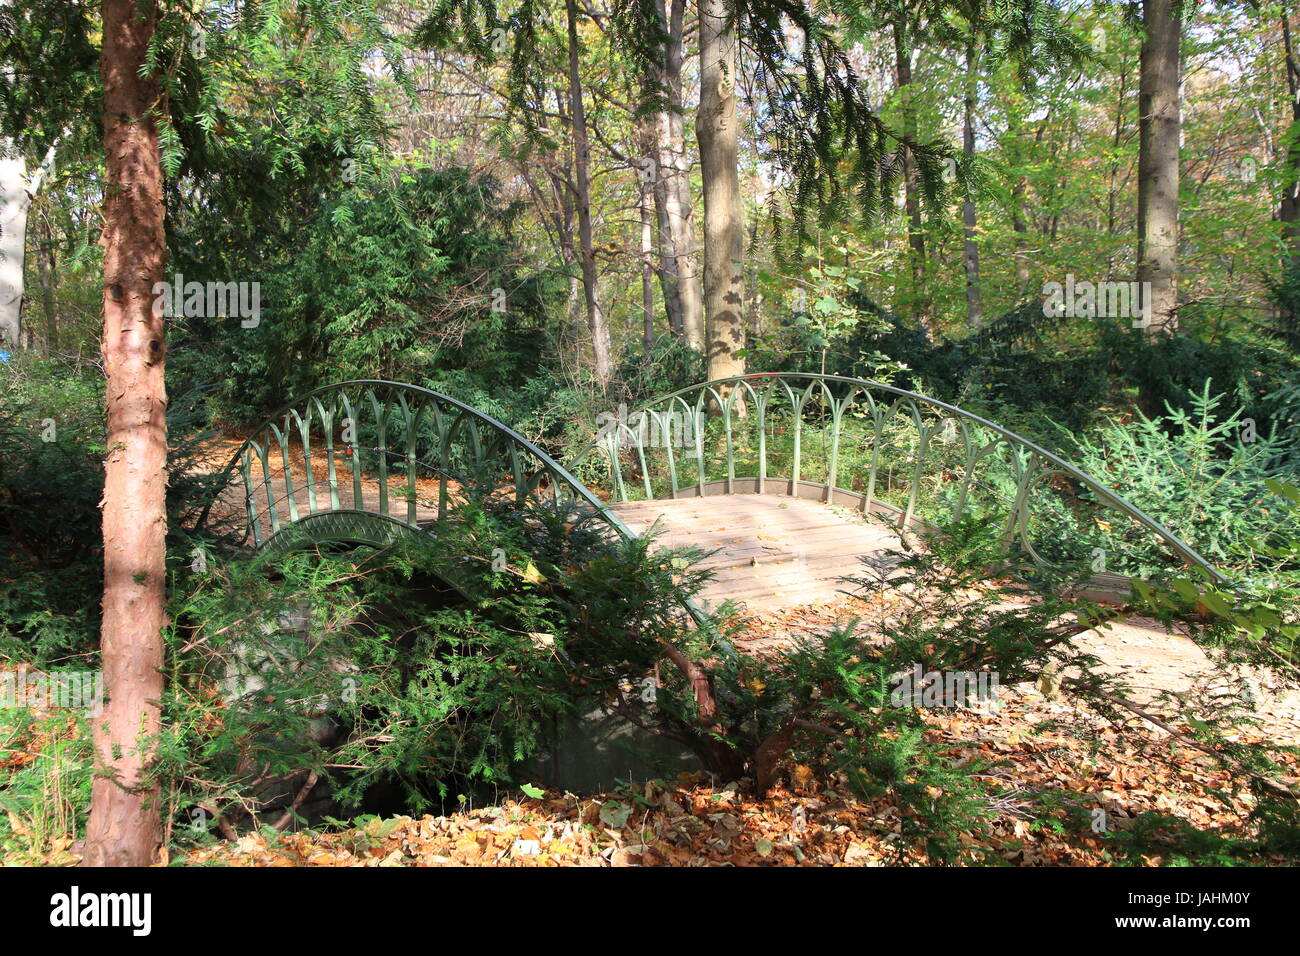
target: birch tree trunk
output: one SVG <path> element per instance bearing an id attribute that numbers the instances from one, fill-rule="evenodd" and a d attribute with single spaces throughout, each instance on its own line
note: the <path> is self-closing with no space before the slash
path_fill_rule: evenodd
<path id="1" fill-rule="evenodd" d="M 1140 137 L 1138 195 L 1138 250 L 1137 279 L 1149 291 L 1144 298 L 1148 305 L 1146 333 L 1154 338 L 1172 334 L 1177 329 L 1177 262 L 1180 135 L 1179 77 L 1180 69 L 1180 23 L 1174 11 L 1173 0 L 1142 0 L 1145 35 L 1140 58 Z"/>
<path id="2" fill-rule="evenodd" d="M 160 789 L 149 773 L 153 742 L 160 728 L 163 652 L 167 460 L 164 326 L 161 317 L 154 314 L 154 284 L 163 278 L 166 255 L 159 135 L 154 113 L 160 102 L 156 83 L 141 75 L 158 12 L 152 0 L 102 0 L 103 41 L 100 70 L 104 91 L 105 198 L 103 202 L 104 292 L 103 354 L 106 374 L 107 455 L 102 503 L 105 576 L 101 644 L 107 703 L 103 717 L 93 722 L 97 756 L 84 863 L 93 866 L 142 866 L 153 862 L 161 836 Z"/>
<path id="3" fill-rule="evenodd" d="M 0 139 L 0 344 L 16 348 L 22 345 L 21 313 L 25 287 L 24 273 L 27 226 L 32 201 L 53 164 L 55 147 L 50 147 L 41 166 L 29 176 L 24 156 L 19 146 L 9 138 Z"/>
<path id="4" fill-rule="evenodd" d="M 743 297 L 744 291 L 743 267 L 744 230 L 739 181 L 736 82 L 736 40 L 734 12 L 724 0 L 699 0 L 701 91 L 697 125 L 703 183 L 704 213 L 704 295 L 707 337 L 708 378 L 716 379 L 745 373 L 744 358 L 736 353 L 744 349 Z"/>
<path id="5" fill-rule="evenodd" d="M 25 160 L 11 140 L 0 141 L 0 347 L 17 348 L 21 342 L 21 308 L 24 290 L 24 268 L 26 225 L 31 200 Z"/>

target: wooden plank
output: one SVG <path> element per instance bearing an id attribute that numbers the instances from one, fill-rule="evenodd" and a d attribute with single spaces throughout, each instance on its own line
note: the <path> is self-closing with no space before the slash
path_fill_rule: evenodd
<path id="1" fill-rule="evenodd" d="M 715 607 L 729 598 L 755 614 L 839 600 L 853 586 L 841 581 L 841 577 L 864 573 L 861 558 L 886 560 L 885 552 L 903 547 L 896 535 L 877 520 L 839 513 L 817 501 L 780 495 L 741 494 L 619 504 L 612 509 L 638 534 L 658 521 L 661 533 L 657 540 L 659 547 L 696 547 L 712 554 L 700 563 L 715 573 L 698 597 L 703 604 Z"/>

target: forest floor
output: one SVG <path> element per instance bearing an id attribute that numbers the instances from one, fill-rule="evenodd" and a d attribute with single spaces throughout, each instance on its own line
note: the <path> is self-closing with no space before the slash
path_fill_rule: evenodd
<path id="1" fill-rule="evenodd" d="M 177 861 L 187 865 L 360 866 L 892 865 L 925 862 L 903 834 L 903 814 L 889 795 L 868 801 L 851 793 L 842 778 L 818 779 L 809 768 L 795 766 L 788 780 L 761 800 L 739 788 L 714 788 L 701 776 L 640 783 L 609 793 L 586 797 L 554 792 L 439 816 L 376 818 L 341 832 L 259 833 L 190 850 Z M 1031 690 L 1008 695 L 997 715 L 962 711 L 928 718 L 930 740 L 943 743 L 952 758 L 988 762 L 989 825 L 979 833 L 961 833 L 959 862 L 1022 865 L 1104 866 L 1117 862 L 1108 838 L 1147 811 L 1177 816 L 1201 831 L 1241 832 L 1250 797 L 1242 795 L 1226 804 L 1208 794 L 1230 785 L 1227 772 L 1212 769 L 1198 752 L 1170 746 L 1168 737 L 1156 730 L 1135 740 L 1065 704 L 1048 702 Z M 1060 808 L 1047 812 L 1035 807 L 1029 795 L 1045 789 L 1063 794 Z M 1157 847 L 1134 861 L 1154 865 L 1174 861 Z M 1101 833 L 1091 830 L 1098 809 L 1105 811 Z M 1049 726 L 1062 718 L 1073 728 Z"/>
<path id="2" fill-rule="evenodd" d="M 851 792 L 845 775 L 793 764 L 775 789 L 760 797 L 743 785 L 714 786 L 704 774 L 632 783 L 611 792 L 587 795 L 538 790 L 438 815 L 359 818 L 341 827 L 278 833 L 268 828 L 228 842 L 205 837 L 196 845 L 177 833 L 164 863 L 203 866 L 379 866 L 894 865 L 926 862 L 915 831 L 921 820 L 888 792 L 871 799 Z M 1170 815 L 1200 831 L 1243 836 L 1253 797 L 1235 788 L 1229 773 L 1166 731 L 1137 716 L 1119 726 L 1067 696 L 1046 696 L 1036 684 L 1000 687 L 997 708 L 929 710 L 924 715 L 928 739 L 959 765 L 981 765 L 978 777 L 987 794 L 983 826 L 957 834 L 957 862 L 1081 866 L 1179 862 L 1172 842 L 1163 847 L 1158 829 L 1135 860 L 1119 852 L 1122 836 L 1143 813 Z M 1183 634 L 1163 632 L 1154 622 L 1134 618 L 1079 637 L 1078 645 L 1104 661 L 1104 669 L 1122 673 L 1150 714 L 1178 730 L 1197 696 L 1213 690 L 1212 667 L 1202 651 Z M 762 614 L 750 621 L 738 643 L 746 653 L 765 654 L 853 617 L 866 626 L 896 610 L 889 597 L 845 597 Z M 1244 673 L 1255 699 L 1256 724 L 1244 726 L 1231 740 L 1247 744 L 1271 742 L 1300 746 L 1300 693 L 1259 670 Z M 59 838 L 34 856 L 32 850 L 7 850 L 0 862 L 76 864 L 78 845 Z M 19 767 L 52 743 L 50 737 L 0 751 L 0 767 Z M 1300 785 L 1300 761 L 1291 760 L 1287 786 Z M 18 833 L 24 823 L 10 814 L 11 828 Z"/>
<path id="3" fill-rule="evenodd" d="M 610 792 L 586 795 L 537 790 L 439 815 L 359 818 L 338 829 L 278 833 L 268 828 L 227 842 L 204 837 L 196 844 L 178 830 L 164 861 L 176 866 L 361 866 L 890 865 L 923 863 L 915 828 L 922 821 L 887 792 L 870 799 L 851 792 L 844 775 L 793 764 L 765 799 L 740 786 L 716 787 L 702 774 L 630 784 Z M 1204 755 L 1139 717 L 1118 726 L 1066 696 L 1046 696 L 1032 682 L 1000 688 L 997 708 L 930 710 L 925 713 L 928 738 L 955 762 L 984 765 L 978 776 L 987 794 L 984 826 L 957 834 L 959 863 L 1103 866 L 1125 861 L 1156 865 L 1180 861 L 1173 842 L 1162 848 L 1158 830 L 1136 860 L 1119 852 L 1119 837 L 1145 812 L 1177 817 L 1199 831 L 1244 836 L 1253 798 Z M 1082 638 L 1110 667 L 1124 669 L 1154 715 L 1178 728 L 1185 720 L 1176 701 L 1156 700 L 1156 691 L 1190 692 L 1205 690 L 1208 664 L 1200 650 L 1183 636 L 1162 634 L 1148 622 L 1131 622 Z M 741 644 L 754 654 L 774 649 L 801 632 L 815 633 L 837 620 L 887 612 L 858 598 L 803 608 L 755 621 Z M 1244 743 L 1300 742 L 1300 699 L 1294 690 L 1275 686 L 1259 674 L 1253 676 L 1260 726 L 1243 729 L 1231 739 Z M 58 838 L 40 850 L 6 848 L 0 863 L 75 865 L 79 846 Z M 50 736 L 0 750 L 0 765 L 16 769 L 73 732 L 78 722 L 69 718 Z M 1285 785 L 1300 785 L 1300 762 L 1292 761 Z M 24 823 L 10 813 L 11 830 L 20 834 Z M 1035 796 L 1046 792 L 1055 794 L 1046 804 Z"/>
<path id="4" fill-rule="evenodd" d="M 370 866 L 906 865 L 926 862 L 905 831 L 918 822 L 887 793 L 871 800 L 852 793 L 843 774 L 822 774 L 795 764 L 764 800 L 738 786 L 716 787 L 702 774 L 631 784 L 610 793 L 582 796 L 551 791 L 438 816 L 373 818 L 337 832 L 263 833 L 191 849 L 177 860 L 187 865 Z M 1243 836 L 1253 796 L 1234 791 L 1230 774 L 1156 726 L 1138 717 L 1120 727 L 1066 696 L 1047 696 L 1030 683 L 1001 688 L 997 708 L 930 710 L 925 717 L 928 738 L 956 762 L 986 765 L 980 776 L 988 794 L 986 826 L 959 836 L 959 862 L 1028 865 L 1106 866 L 1122 861 L 1113 838 L 1146 812 L 1177 817 L 1199 831 Z M 1183 635 L 1162 633 L 1153 623 L 1138 619 L 1081 638 L 1110 669 L 1123 670 L 1153 715 L 1178 727 L 1185 721 L 1175 701 L 1156 698 L 1160 690 L 1183 694 L 1204 691 L 1211 668 L 1203 653 Z M 1252 673 L 1259 723 L 1229 738 L 1242 743 L 1300 743 L 1300 693 Z M 741 645 L 761 654 L 801 631 L 815 632 L 848 615 L 864 618 L 880 610 L 848 597 L 840 602 L 801 608 L 755 623 Z M 1159 830 L 1133 862 L 1158 865 L 1177 861 L 1172 842 L 1162 850 Z M 1283 783 L 1300 784 L 1299 760 Z M 1046 804 L 1033 798 L 1044 791 L 1057 796 Z"/>

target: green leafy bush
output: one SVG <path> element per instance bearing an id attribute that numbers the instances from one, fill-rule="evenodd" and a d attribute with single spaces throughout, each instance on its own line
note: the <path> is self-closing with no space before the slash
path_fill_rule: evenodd
<path id="1" fill-rule="evenodd" d="M 581 518 L 543 507 L 482 499 L 462 503 L 438 528 L 438 533 L 383 553 L 303 554 L 276 563 L 236 561 L 186 576 L 174 617 L 164 757 L 159 766 L 177 810 L 195 804 L 232 825 L 275 818 L 307 773 L 330 785 L 339 801 L 355 806 L 380 787 L 396 791 L 411 809 L 429 808 L 450 795 L 519 781 L 523 764 L 543 746 L 555 719 L 593 701 L 618 696 L 626 682 L 650 671 L 682 627 L 679 589 L 697 589 L 703 575 L 675 566 L 670 557 L 650 556 L 648 542 L 617 539 L 594 517 Z"/>
<path id="2" fill-rule="evenodd" d="M 1250 542 L 1271 531 L 1281 530 L 1277 522 L 1293 522 L 1295 518 L 1269 511 L 1266 481 L 1288 474 L 1281 463 L 1286 439 L 1245 421 L 1242 411 L 1224 409 L 1225 397 L 1210 395 L 1208 381 L 1200 393 L 1189 398 L 1190 410 L 1170 407 L 1164 416 L 1152 418 L 1138 413 L 1132 421 L 1113 420 L 1094 434 L 1071 436 L 1074 452 L 1069 456 L 1081 470 L 1102 482 L 1194 548 L 1208 560 L 1225 570 L 1243 570 L 1251 566 Z M 1115 555 L 1133 553 L 1145 545 L 1149 554 L 1124 571 L 1147 574 L 1161 565 L 1157 543 L 1153 539 L 1144 545 L 1132 541 L 1123 546 L 1100 525 L 1094 526 L 1095 544 Z M 1115 522 L 1114 536 L 1130 530 Z M 1062 514 L 1062 526 L 1075 524 Z M 1092 500 L 1086 491 L 1080 494 L 1084 501 Z"/>
<path id="3" fill-rule="evenodd" d="M 88 722 L 79 715 L 70 716 L 63 712 L 47 712 L 38 716 L 22 708 L 0 708 L 0 752 L 8 756 L 0 766 L 0 848 L 6 865 L 67 865 L 75 860 L 69 849 L 84 829 L 89 802 L 92 762 Z"/>
<path id="4" fill-rule="evenodd" d="M 294 396 L 330 382 L 355 378 L 378 378 L 435 385 L 453 373 L 500 399 L 537 374 L 548 337 L 541 318 L 562 280 L 547 273 L 531 274 L 520 270 L 511 228 L 518 209 L 502 201 L 496 183 L 459 169 L 398 168 L 390 175 L 371 177 L 317 204 L 284 245 L 261 250 L 259 234 L 231 237 L 237 248 L 191 247 L 177 264 L 189 280 L 228 279 L 233 275 L 261 283 L 262 316 L 256 328 L 240 329 L 232 320 L 192 319 L 179 320 L 171 373 L 182 382 L 215 385 L 211 406 L 218 419 L 249 425 Z"/>

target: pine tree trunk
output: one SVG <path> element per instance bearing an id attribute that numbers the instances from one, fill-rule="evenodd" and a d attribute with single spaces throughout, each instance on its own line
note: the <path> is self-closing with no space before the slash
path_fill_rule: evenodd
<path id="1" fill-rule="evenodd" d="M 744 229 L 739 182 L 738 130 L 736 91 L 736 38 L 734 12 L 725 0 L 700 0 L 700 58 L 701 92 L 697 123 L 703 184 L 704 212 L 704 295 L 708 350 L 708 378 L 717 379 L 745 373 L 745 362 L 739 353 L 745 346 L 743 315 L 743 267 Z"/>
<path id="2" fill-rule="evenodd" d="M 597 286 L 598 278 L 594 255 L 589 162 L 590 149 L 580 71 L 580 49 L 577 25 L 578 13 L 575 0 L 565 0 L 568 23 L 568 73 L 579 230 L 579 260 L 588 328 L 592 340 L 595 374 L 602 388 L 607 388 L 612 377 L 612 357 L 611 338 L 606 318 L 600 305 Z"/>
<path id="3" fill-rule="evenodd" d="M 153 285 L 163 277 L 166 255 L 159 136 L 154 114 L 160 103 L 157 85 L 140 75 L 158 14 L 150 0 L 104 0 L 101 69 L 104 91 L 105 186 L 103 207 L 104 287 L 103 355 L 107 382 L 107 455 L 102 505 L 105 577 L 101 644 L 107 702 L 103 717 L 94 722 L 99 771 L 94 780 L 85 854 L 86 865 L 148 865 L 154 858 L 162 836 L 159 785 L 148 776 L 152 742 L 159 730 L 163 656 L 167 460 L 164 326 L 153 310 Z"/>
<path id="4" fill-rule="evenodd" d="M 1140 141 L 1138 187 L 1138 252 L 1137 281 L 1142 283 L 1148 308 L 1146 331 L 1153 339 L 1174 333 L 1177 326 L 1177 262 L 1180 135 L 1179 79 L 1180 69 L 1180 25 L 1173 8 L 1173 0 L 1143 0 L 1144 39 L 1140 62 Z"/>

